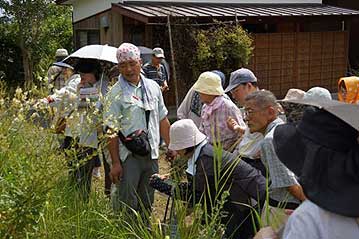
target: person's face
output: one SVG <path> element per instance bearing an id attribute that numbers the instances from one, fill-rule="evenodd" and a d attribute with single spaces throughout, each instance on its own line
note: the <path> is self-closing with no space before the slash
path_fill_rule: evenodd
<path id="1" fill-rule="evenodd" d="M 155 65 L 159 65 L 161 62 L 162 58 L 159 58 L 153 55 L 152 58 L 152 64 Z"/>
<path id="2" fill-rule="evenodd" d="M 184 149 L 180 149 L 182 150 L 178 150 L 176 151 L 177 155 L 178 155 L 183 158 L 183 156 L 184 158 L 186 154 L 186 150 Z"/>
<path id="3" fill-rule="evenodd" d="M 244 105 L 245 109 L 245 119 L 249 128 L 251 133 L 258 132 L 262 133 L 264 134 L 267 127 L 269 123 L 273 121 L 276 117 L 276 113 L 274 107 L 270 106 L 264 107 L 258 107 L 254 100 L 248 100 L 250 101 L 245 101 Z"/>
<path id="4" fill-rule="evenodd" d="M 231 94 L 235 101 L 239 103 L 242 107 L 244 105 L 245 101 L 245 97 L 256 89 L 251 83 L 246 83 L 248 84 L 241 84 L 237 86 L 237 87 L 230 91 Z"/>
<path id="5" fill-rule="evenodd" d="M 182 150 L 177 150 L 176 152 L 178 156 L 179 154 L 179 157 L 186 159 L 190 158 L 193 154 L 193 150 L 192 152 L 187 152 L 186 154 L 186 149 L 180 149 Z"/>
<path id="6" fill-rule="evenodd" d="M 136 84 L 138 83 L 140 79 L 141 65 L 142 64 L 141 60 L 127 60 L 129 61 L 122 62 L 118 64 L 119 71 L 124 78 L 129 82 Z"/>
<path id="7" fill-rule="evenodd" d="M 80 80 L 80 85 L 85 86 L 83 87 L 93 86 L 96 82 L 96 78 L 94 74 L 95 73 L 80 73 L 81 81 Z"/>
<path id="8" fill-rule="evenodd" d="M 217 97 L 215 96 L 202 93 L 199 92 L 199 94 L 201 102 L 203 102 L 205 104 L 209 104 Z"/>
<path id="9" fill-rule="evenodd" d="M 65 78 L 66 79 L 70 78 L 73 74 L 73 70 L 70 68 L 64 68 L 63 73 L 63 74 Z"/>

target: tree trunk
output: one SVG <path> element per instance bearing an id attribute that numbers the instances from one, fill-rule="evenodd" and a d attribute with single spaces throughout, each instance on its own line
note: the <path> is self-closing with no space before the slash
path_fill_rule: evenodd
<path id="1" fill-rule="evenodd" d="M 23 62 L 22 60 L 24 72 L 24 83 L 25 89 L 29 90 L 31 88 L 33 81 L 33 68 L 32 64 L 31 57 L 28 50 L 24 47 L 24 44 L 20 44 L 21 52 L 22 52 L 22 56 Z"/>

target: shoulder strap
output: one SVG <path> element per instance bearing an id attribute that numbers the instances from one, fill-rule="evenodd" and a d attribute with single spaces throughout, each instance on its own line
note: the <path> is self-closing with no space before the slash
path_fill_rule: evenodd
<path id="1" fill-rule="evenodd" d="M 145 113 L 146 121 L 146 125 L 148 131 L 149 121 L 150 111 L 148 110 L 146 110 Z"/>

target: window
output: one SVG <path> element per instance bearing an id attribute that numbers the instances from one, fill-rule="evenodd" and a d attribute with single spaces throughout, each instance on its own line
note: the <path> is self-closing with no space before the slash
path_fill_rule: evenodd
<path id="1" fill-rule="evenodd" d="M 96 44 L 100 44 L 100 31 L 98 30 L 77 30 L 76 39 L 76 47 L 77 49 L 82 47 L 86 45 Z"/>

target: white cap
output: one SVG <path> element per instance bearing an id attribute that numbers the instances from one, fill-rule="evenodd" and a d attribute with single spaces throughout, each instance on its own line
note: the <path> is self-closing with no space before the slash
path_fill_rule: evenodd
<path id="1" fill-rule="evenodd" d="M 68 55 L 68 51 L 65 49 L 57 49 L 55 55 L 55 57 L 67 57 Z"/>
<path id="2" fill-rule="evenodd" d="M 153 55 L 158 58 L 165 58 L 164 54 L 164 50 L 161 48 L 155 48 L 151 51 L 153 51 Z"/>
<path id="3" fill-rule="evenodd" d="M 330 93 L 327 89 L 320 87 L 314 87 L 310 89 L 309 89 L 304 95 L 303 99 L 306 100 L 317 101 L 321 101 L 332 100 L 332 97 Z"/>
<path id="4" fill-rule="evenodd" d="M 171 150 L 180 150 L 192 147 L 197 145 L 207 138 L 206 137 L 203 133 L 201 133 L 197 127 L 191 119 L 185 119 L 177 121 L 171 125 L 170 130 L 170 143 L 168 148 Z"/>
<path id="5" fill-rule="evenodd" d="M 224 94 L 224 90 L 221 83 L 221 78 L 216 74 L 212 72 L 203 72 L 199 77 L 195 84 L 194 83 L 193 89 L 198 92 L 201 93 L 209 95 L 222 95 Z"/>

